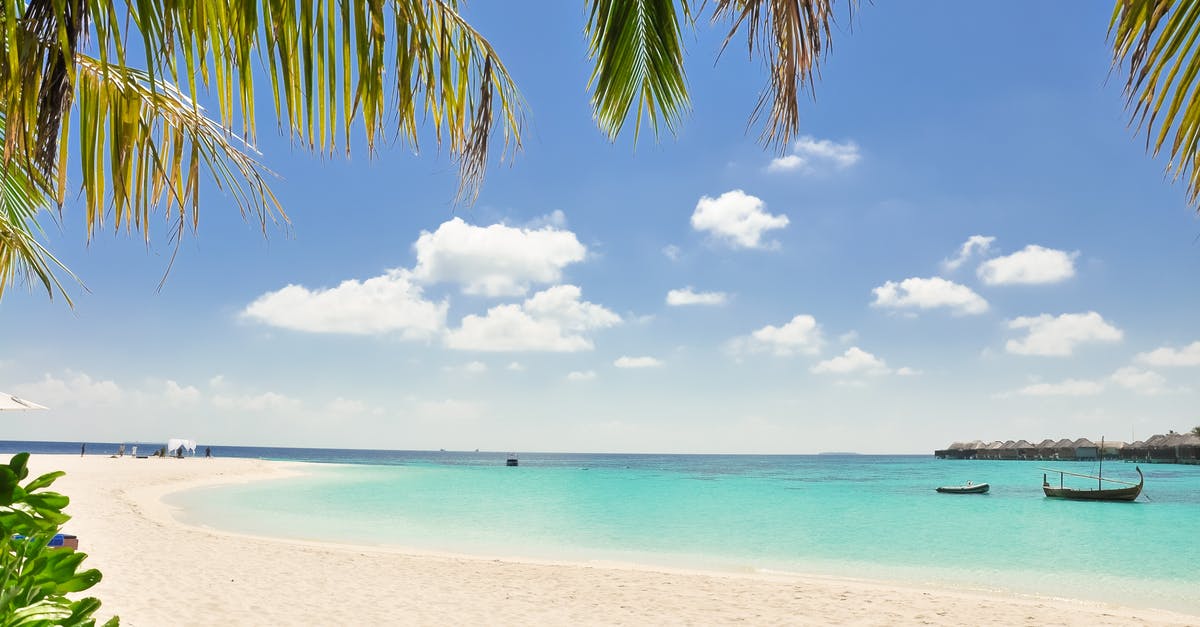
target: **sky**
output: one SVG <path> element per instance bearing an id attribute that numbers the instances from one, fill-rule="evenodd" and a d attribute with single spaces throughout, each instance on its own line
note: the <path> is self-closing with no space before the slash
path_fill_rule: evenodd
<path id="1" fill-rule="evenodd" d="M 292 226 L 260 229 L 215 188 L 204 190 L 199 230 L 184 240 L 160 291 L 174 248 L 161 215 L 148 244 L 138 235 L 108 230 L 87 241 L 79 202 L 68 202 L 60 222 L 46 221 L 47 244 L 88 286 L 72 290 L 75 308 L 33 289 L 13 289 L 0 304 L 0 389 L 48 405 L 49 411 L 3 416 L 3 439 L 156 442 L 183 436 L 207 444 L 463 450 L 712 453 L 926 453 L 958 441 L 1092 437 L 1128 441 L 1200 425 L 1200 218 L 1127 122 L 1120 72 L 1111 73 L 1104 3 L 991 5 L 880 3 L 861 5 L 852 22 L 842 16 L 813 97 L 802 101 L 800 135 L 780 153 L 763 149 L 748 122 L 766 75 L 738 41 L 716 59 L 725 28 L 703 24 L 686 36 L 692 109 L 677 136 L 605 139 L 590 114 L 585 3 L 475 3 L 463 13 L 495 45 L 529 106 L 524 148 L 514 159 L 492 163 L 474 204 L 455 203 L 456 169 L 433 143 L 333 158 L 310 154 L 274 131 L 269 105 L 261 107 L 258 142 Z"/>

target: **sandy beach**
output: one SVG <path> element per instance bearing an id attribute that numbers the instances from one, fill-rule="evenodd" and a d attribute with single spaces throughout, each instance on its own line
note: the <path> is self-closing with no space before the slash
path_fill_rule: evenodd
<path id="1" fill-rule="evenodd" d="M 105 579 L 88 593 L 104 601 L 99 617 L 119 615 L 125 625 L 627 624 L 665 624 L 964 625 L 1199 625 L 1200 617 L 1164 611 L 973 590 L 918 587 L 909 584 L 809 576 L 800 577 L 691 572 L 609 565 L 536 562 L 400 552 L 385 549 L 243 536 L 179 523 L 162 499 L 166 494 L 201 486 L 281 478 L 304 472 L 305 464 L 242 459 L 152 459 L 35 455 L 30 462 L 35 473 L 64 469 L 68 474 L 53 486 L 71 497 L 66 532 L 78 535 L 89 566 L 101 569 Z"/>

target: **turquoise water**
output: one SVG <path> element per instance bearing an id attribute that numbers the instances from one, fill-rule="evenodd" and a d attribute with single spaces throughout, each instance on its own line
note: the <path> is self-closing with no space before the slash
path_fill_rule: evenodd
<path id="1" fill-rule="evenodd" d="M 1200 467 L 1157 465 L 1146 467 L 1145 497 L 1135 503 L 1089 503 L 1046 499 L 1040 491 L 1043 462 L 953 461 L 911 456 L 736 456 L 526 455 L 519 468 L 505 468 L 496 456 L 434 453 L 365 465 L 315 465 L 311 476 L 189 492 L 171 497 L 185 521 L 245 533 L 497 556 L 573 560 L 602 560 L 744 572 L 780 571 L 908 581 L 1092 599 L 1200 613 Z M 988 495 L 941 495 L 933 487 L 970 481 L 992 483 Z M 1133 465 L 1112 462 L 1104 467 L 1106 476 L 1136 480 Z M 1075 463 L 1063 467 L 1074 472 L 1095 472 L 1093 464 Z"/>

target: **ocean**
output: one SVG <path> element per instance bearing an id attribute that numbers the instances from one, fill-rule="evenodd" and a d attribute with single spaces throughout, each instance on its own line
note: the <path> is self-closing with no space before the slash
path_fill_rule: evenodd
<path id="1" fill-rule="evenodd" d="M 1044 498 L 1041 465 L 1094 474 L 1093 462 L 953 461 L 924 456 L 826 455 L 800 456 L 521 453 L 519 468 L 504 466 L 505 453 L 213 447 L 214 455 L 319 462 L 306 477 L 181 492 L 167 498 L 184 522 L 242 533 L 497 557 L 621 563 L 744 573 L 807 573 L 1080 598 L 1200 614 L 1200 466 L 1143 465 L 1147 485 L 1135 503 L 1089 503 Z M 0 443 L 0 451 L 79 453 L 79 443 L 7 443 Z M 964 484 L 967 480 L 992 484 L 987 495 L 936 494 L 936 486 Z M 1104 476 L 1136 481 L 1133 464 L 1108 462 Z M 115 452 L 116 444 L 88 444 L 89 453 Z"/>

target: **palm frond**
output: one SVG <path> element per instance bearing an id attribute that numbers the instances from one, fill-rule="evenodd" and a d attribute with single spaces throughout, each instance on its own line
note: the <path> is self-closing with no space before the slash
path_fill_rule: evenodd
<path id="1" fill-rule="evenodd" d="M 68 304 L 72 304 L 70 296 L 54 273 L 56 268 L 78 281 L 76 276 L 37 241 L 37 235 L 44 235 L 35 217 L 52 205 L 45 189 L 45 182 L 34 178 L 15 160 L 0 167 L 0 299 L 5 291 L 20 281 L 32 285 L 36 282 L 42 284 L 50 298 L 60 293 Z M 5 134 L 5 119 L 0 115 L 0 136 Z"/>
<path id="2" fill-rule="evenodd" d="M 177 236 L 189 224 L 194 230 L 199 220 L 200 186 L 204 170 L 244 214 L 254 216 L 265 232 L 268 222 L 287 218 L 266 180 L 273 174 L 249 153 L 257 154 L 253 147 L 231 135 L 221 124 L 207 117 L 203 109 L 168 82 L 152 82 L 148 73 L 77 54 L 75 86 L 77 144 L 83 180 L 92 182 L 83 186 L 88 238 L 106 221 L 106 198 L 111 200 L 113 227 L 139 231 L 150 240 L 150 215 L 160 207 L 172 218 Z M 59 170 L 59 190 L 65 190 L 65 170 Z"/>
<path id="3" fill-rule="evenodd" d="M 490 43 L 458 15 L 457 0 L 243 0 L 136 0 L 128 3 L 129 14 L 143 36 L 151 81 L 168 80 L 194 101 L 205 87 L 215 93 L 220 121 L 230 131 L 239 119 L 243 136 L 254 138 L 256 65 L 265 66 L 281 128 L 313 149 L 333 153 L 340 146 L 349 154 L 353 124 L 362 123 L 369 153 L 389 134 L 417 149 L 419 130 L 429 123 L 440 146 L 444 146 L 459 164 L 463 193 L 472 196 L 483 177 L 494 123 L 501 125 L 505 149 L 519 150 L 524 105 L 508 73 Z M 124 54 L 116 29 L 109 28 L 106 33 L 92 32 L 96 45 Z"/>
<path id="4" fill-rule="evenodd" d="M 630 110 L 636 108 L 634 134 L 639 134 L 644 115 L 657 136 L 661 126 L 674 133 L 690 106 L 686 86 L 680 25 L 674 0 L 593 0 L 587 28 L 594 68 L 587 87 L 592 91 L 591 102 L 599 127 L 614 140 L 630 115 Z M 691 21 L 689 4 L 684 0 L 680 7 L 684 20 Z"/>
<path id="5" fill-rule="evenodd" d="M 1169 142 L 1170 160 L 1166 168 L 1174 180 L 1186 175 L 1188 203 L 1195 203 L 1200 193 L 1200 49 L 1196 41 L 1200 33 L 1200 3 L 1165 0 L 1118 0 L 1110 24 L 1109 34 L 1112 39 L 1114 66 L 1128 65 L 1125 93 L 1136 133 L 1146 132 L 1147 149 L 1156 157 Z"/>
<path id="6" fill-rule="evenodd" d="M 766 60 L 770 74 L 768 85 L 763 91 L 749 122 L 754 125 L 766 114 L 766 120 L 759 137 L 763 145 L 784 148 L 799 130 L 799 99 L 802 91 L 812 90 L 822 57 L 830 48 L 834 21 L 833 0 L 715 0 L 713 21 L 727 19 L 732 23 L 722 48 L 726 47 L 740 29 L 745 28 L 748 55 L 752 58 L 757 50 Z"/>

